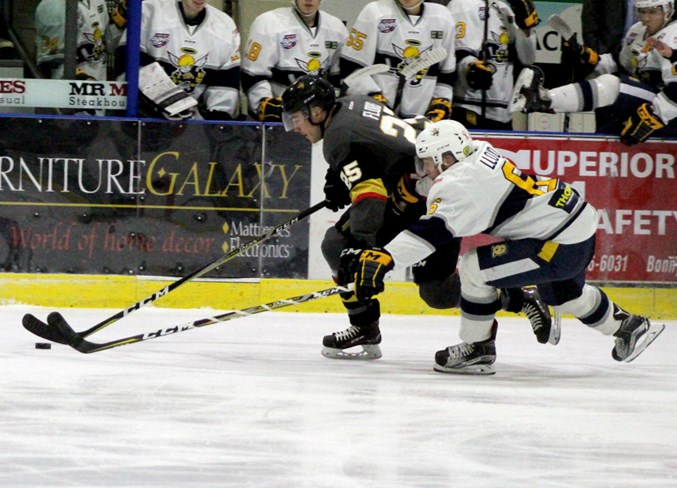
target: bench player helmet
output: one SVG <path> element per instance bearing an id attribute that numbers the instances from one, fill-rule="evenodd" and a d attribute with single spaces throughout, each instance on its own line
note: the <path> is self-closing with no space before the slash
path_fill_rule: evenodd
<path id="1" fill-rule="evenodd" d="M 664 16 L 664 20 L 663 27 L 671 20 L 675 12 L 674 7 L 674 0 L 634 0 L 635 11 L 642 9 L 656 8 L 660 7 L 662 9 Z"/>
<path id="2" fill-rule="evenodd" d="M 472 150 L 472 139 L 467 130 L 461 123 L 451 120 L 442 120 L 428 126 L 424 131 L 420 133 L 416 139 L 416 151 L 418 158 L 422 159 L 427 158 L 432 158 L 435 165 L 439 170 L 443 162 L 443 155 L 451 152 L 457 161 L 461 161 L 467 158 L 470 154 Z"/>
<path id="3" fill-rule="evenodd" d="M 313 123 L 309 118 L 311 107 L 318 106 L 328 112 L 333 108 L 336 99 L 334 88 L 328 81 L 320 77 L 311 75 L 304 75 L 295 80 L 290 86 L 285 89 L 281 96 L 282 102 L 282 120 L 287 131 L 292 130 L 295 126 L 292 115 L 298 112 L 302 112 L 304 117 L 309 119 Z"/>

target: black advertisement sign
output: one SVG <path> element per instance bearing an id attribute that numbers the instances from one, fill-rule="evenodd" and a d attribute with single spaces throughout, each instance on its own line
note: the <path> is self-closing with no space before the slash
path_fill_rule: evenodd
<path id="1" fill-rule="evenodd" d="M 309 206 L 311 148 L 304 139 L 281 128 L 249 123 L 168 122 L 46 118 L 0 118 L 0 265 L 4 271 L 23 272 L 183 276 L 249 242 Z M 306 278 L 308 258 L 308 222 L 302 222 L 229 261 L 206 276 L 213 278 Z"/>

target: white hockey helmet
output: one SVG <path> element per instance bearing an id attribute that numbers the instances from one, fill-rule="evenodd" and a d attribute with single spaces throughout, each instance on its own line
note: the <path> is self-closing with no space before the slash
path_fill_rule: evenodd
<path id="1" fill-rule="evenodd" d="M 647 8 L 656 8 L 660 7 L 664 14 L 664 25 L 668 23 L 672 19 L 674 12 L 674 0 L 634 0 L 635 10 Z"/>
<path id="2" fill-rule="evenodd" d="M 432 158 L 435 165 L 439 168 L 443 161 L 443 154 L 451 152 L 457 161 L 461 161 L 467 158 L 470 154 L 472 150 L 472 139 L 466 128 L 459 122 L 451 120 L 442 120 L 428 126 L 424 131 L 420 133 L 416 139 L 416 151 L 418 158 Z"/>

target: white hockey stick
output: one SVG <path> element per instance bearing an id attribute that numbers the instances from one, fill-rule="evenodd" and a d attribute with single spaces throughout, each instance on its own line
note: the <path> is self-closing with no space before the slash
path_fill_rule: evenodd
<path id="1" fill-rule="evenodd" d="M 424 52 L 416 59 L 402 68 L 397 74 L 399 78 L 393 109 L 396 113 L 401 102 L 404 87 L 406 82 L 413 78 L 418 73 L 446 59 L 447 55 L 446 49 L 440 47 L 438 48 L 434 48 Z"/>
<path id="2" fill-rule="evenodd" d="M 548 18 L 547 23 L 550 27 L 554 30 L 562 37 L 567 40 L 569 40 L 576 35 L 575 31 L 571 27 L 561 16 L 557 14 L 553 14 Z"/>
<path id="3" fill-rule="evenodd" d="M 374 65 L 361 68 L 355 71 L 346 77 L 342 82 L 349 88 L 355 85 L 358 80 L 361 79 L 390 71 L 391 67 L 387 64 L 378 64 Z"/>

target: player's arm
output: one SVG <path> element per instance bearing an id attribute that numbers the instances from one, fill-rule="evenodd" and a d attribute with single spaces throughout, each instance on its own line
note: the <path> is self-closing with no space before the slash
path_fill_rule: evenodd
<path id="1" fill-rule="evenodd" d="M 662 64 L 662 82 L 666 85 L 655 97 L 652 102 L 647 102 L 640 105 L 635 112 L 627 119 L 621 132 L 621 141 L 627 145 L 632 145 L 646 140 L 656 131 L 668 125 L 672 127 L 677 126 L 677 62 L 663 57 Z M 669 47 L 677 49 L 677 42 Z"/>

